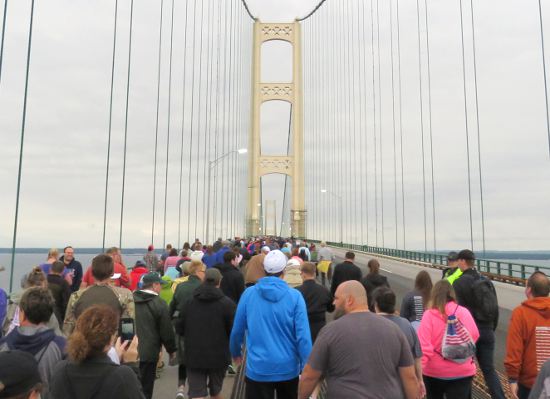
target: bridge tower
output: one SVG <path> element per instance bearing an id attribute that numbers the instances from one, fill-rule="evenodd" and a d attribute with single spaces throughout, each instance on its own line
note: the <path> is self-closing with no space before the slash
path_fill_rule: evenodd
<path id="1" fill-rule="evenodd" d="M 306 216 L 304 188 L 303 109 L 301 36 L 301 27 L 299 22 L 287 23 L 262 23 L 256 19 L 254 26 L 253 36 L 251 129 L 249 139 L 248 158 L 248 187 L 247 236 L 254 236 L 260 234 L 260 199 L 261 177 L 268 174 L 285 174 L 291 178 L 291 195 L 290 220 L 291 234 L 296 237 L 306 237 Z M 292 145 L 289 154 L 277 156 L 266 156 L 261 154 L 260 114 L 262 103 L 274 100 L 286 101 L 291 104 Z M 272 40 L 278 40 L 285 41 L 291 44 L 293 51 L 293 78 L 291 83 L 261 83 L 261 48 L 263 43 Z"/>

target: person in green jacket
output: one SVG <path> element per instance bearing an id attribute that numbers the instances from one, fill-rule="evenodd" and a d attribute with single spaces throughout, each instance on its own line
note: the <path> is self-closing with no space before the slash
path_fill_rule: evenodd
<path id="1" fill-rule="evenodd" d="M 166 282 L 161 286 L 161 290 L 159 294 L 160 298 L 169 306 L 171 302 L 173 297 L 173 292 L 171 288 L 172 282 L 173 284 L 173 279 L 169 276 L 168 275 L 164 275 L 163 277 L 162 275 L 162 280 Z"/>
<path id="2" fill-rule="evenodd" d="M 184 362 L 184 342 L 183 333 L 181 326 L 180 314 L 182 314 L 185 306 L 193 297 L 193 293 L 201 284 L 205 277 L 206 267 L 201 260 L 193 260 L 188 267 L 189 276 L 188 280 L 179 284 L 176 289 L 170 305 L 170 313 L 172 317 L 176 331 L 176 337 L 178 348 L 178 359 L 179 363 L 178 374 L 178 389 L 176 393 L 176 399 L 184 399 L 185 395 L 185 382 L 187 378 L 187 371 Z"/>
<path id="3" fill-rule="evenodd" d="M 447 279 L 451 285 L 461 276 L 463 272 L 458 266 L 458 254 L 453 251 L 448 254 L 447 259 L 448 267 L 443 270 L 443 274 L 442 279 Z"/>
<path id="4" fill-rule="evenodd" d="M 142 277 L 142 288 L 133 293 L 135 306 L 136 317 L 135 321 L 136 325 L 136 331 L 139 338 L 138 350 L 140 361 L 140 377 L 145 397 L 151 399 L 153 392 L 157 366 L 161 346 L 164 346 L 169 354 L 172 361 L 175 360 L 177 350 L 174 331 L 171 321 L 168 306 L 159 296 L 162 284 L 166 284 L 157 272 L 149 272 Z"/>

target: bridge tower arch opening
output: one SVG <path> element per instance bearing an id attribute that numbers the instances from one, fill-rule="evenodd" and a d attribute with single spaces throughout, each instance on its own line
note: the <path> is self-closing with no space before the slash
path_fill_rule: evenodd
<path id="1" fill-rule="evenodd" d="M 254 24 L 253 37 L 251 128 L 249 139 L 248 164 L 247 217 L 246 230 L 248 236 L 253 236 L 257 234 L 261 226 L 261 209 L 257 205 L 261 200 L 261 177 L 268 174 L 276 173 L 288 175 L 291 183 L 290 214 L 290 226 L 293 236 L 303 238 L 307 236 L 306 229 L 307 212 L 305 206 L 304 184 L 303 109 L 301 35 L 301 27 L 299 22 L 285 23 L 262 23 L 257 19 Z M 291 104 L 291 141 L 288 154 L 274 155 L 263 155 L 261 149 L 261 106 L 265 102 L 274 100 L 286 101 Z M 287 41 L 292 47 L 292 82 L 263 82 L 261 70 L 262 60 L 262 44 L 274 40 Z"/>

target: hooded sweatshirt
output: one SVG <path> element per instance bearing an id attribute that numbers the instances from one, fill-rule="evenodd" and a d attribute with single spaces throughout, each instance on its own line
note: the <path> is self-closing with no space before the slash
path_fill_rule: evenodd
<path id="1" fill-rule="evenodd" d="M 506 372 L 510 380 L 515 381 L 528 388 L 531 388 L 535 382 L 538 372 L 544 363 L 549 357 L 548 347 L 550 344 L 550 297 L 536 297 L 525 301 L 519 306 L 513 310 L 509 326 L 506 347 L 506 354 L 504 362 Z"/>
<path id="2" fill-rule="evenodd" d="M 142 266 L 138 266 L 133 268 L 130 274 L 130 291 L 134 291 L 138 288 L 138 284 L 141 278 L 144 274 L 148 273 L 148 269 Z"/>
<path id="3" fill-rule="evenodd" d="M 257 284 L 245 290 L 238 305 L 230 342 L 230 347 L 233 358 L 242 356 L 242 346 L 245 333 L 247 338 L 246 343 L 247 356 L 246 369 L 246 376 L 254 381 L 267 382 L 287 381 L 296 378 L 300 373 L 308 359 L 312 346 L 306 307 L 302 294 L 296 290 L 289 287 L 282 279 L 275 277 L 265 277 L 258 280 Z"/>
<path id="4" fill-rule="evenodd" d="M 476 367 L 473 357 L 470 361 L 460 364 L 454 362 L 443 358 L 441 354 L 441 349 L 444 335 L 447 328 L 447 317 L 442 315 L 437 309 L 429 309 L 424 312 L 418 331 L 418 336 L 423 354 L 422 359 L 422 371 L 424 375 L 435 378 L 442 379 L 455 379 L 468 377 L 476 374 Z M 446 304 L 445 311 L 447 316 L 454 313 L 456 317 L 463 325 L 469 333 L 474 342 L 478 342 L 479 332 L 475 322 L 471 314 L 465 307 L 459 306 L 452 300 Z"/>
<path id="5" fill-rule="evenodd" d="M 43 325 L 29 326 L 18 327 L 0 341 L 0 352 L 11 350 L 20 350 L 29 353 L 35 357 L 38 363 L 38 366 L 42 381 L 47 385 L 49 383 L 55 365 L 63 359 L 65 351 L 66 339 L 55 334 L 53 330 Z"/>
<path id="6" fill-rule="evenodd" d="M 182 324 L 184 332 L 185 364 L 188 368 L 199 369 L 222 369 L 231 363 L 229 348 L 229 340 L 236 308 L 236 304 L 217 287 L 203 283 L 193 293 L 193 299 L 186 303 L 182 316 Z"/>

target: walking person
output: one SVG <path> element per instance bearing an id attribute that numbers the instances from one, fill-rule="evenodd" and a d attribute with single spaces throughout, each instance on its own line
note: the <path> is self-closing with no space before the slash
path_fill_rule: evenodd
<path id="1" fill-rule="evenodd" d="M 498 300 L 494 286 L 490 280 L 480 274 L 475 268 L 475 254 L 470 250 L 466 249 L 459 252 L 457 256 L 459 268 L 463 274 L 452 284 L 455 290 L 458 303 L 469 310 L 475 321 L 480 335 L 476 345 L 476 357 L 485 379 L 486 384 L 493 399 L 505 399 L 504 393 L 494 365 L 495 337 L 495 330 L 498 324 L 499 314 Z"/>
<path id="2" fill-rule="evenodd" d="M 537 271 L 531 275 L 527 281 L 525 292 L 527 299 L 513 310 L 509 325 L 504 363 L 513 398 L 527 399 L 536 379 L 538 371 L 544 362 L 549 359 L 547 348 L 550 344 L 550 337 L 547 332 L 550 328 L 550 300 L 548 296 L 550 292 L 550 282 L 548 278 L 543 272 Z"/>
<path id="3" fill-rule="evenodd" d="M 123 342 L 117 337 L 119 325 L 119 314 L 107 305 L 95 305 L 86 309 L 78 319 L 73 333 L 68 340 L 68 359 L 61 362 L 54 369 L 50 387 L 50 394 L 52 398 L 90 398 L 113 399 L 144 399 L 141 384 L 138 377 L 139 373 L 138 362 L 138 339 L 136 335 L 131 342 Z M 121 364 L 114 363 L 106 353 L 114 346 L 116 350 L 116 354 Z"/>
<path id="4" fill-rule="evenodd" d="M 185 362 L 184 331 L 180 328 L 181 320 L 185 306 L 193 297 L 193 293 L 200 285 L 204 279 L 206 267 L 200 260 L 192 260 L 187 269 L 189 276 L 187 280 L 177 285 L 175 292 L 169 307 L 171 316 L 176 329 L 176 339 L 178 350 L 178 388 L 176 394 L 176 399 L 184 399 L 185 395 L 185 386 L 187 378 L 187 369 Z"/>
<path id="5" fill-rule="evenodd" d="M 206 269 L 204 282 L 194 291 L 193 298 L 185 305 L 181 318 L 180 329 L 183 333 L 185 344 L 185 362 L 188 374 L 189 398 L 205 398 L 209 396 L 214 399 L 222 399 L 221 393 L 227 369 L 231 362 L 231 355 L 229 349 L 229 340 L 233 323 L 236 307 L 235 303 L 223 293 L 220 287 L 223 277 L 217 268 Z"/>
<path id="6" fill-rule="evenodd" d="M 289 287 L 284 281 L 284 270 L 288 259 L 280 250 L 273 250 L 268 253 L 263 261 L 266 277 L 259 279 L 257 284 L 245 290 L 238 305 L 230 341 L 231 354 L 238 365 L 242 360 L 242 346 L 246 334 L 246 399 L 272 398 L 276 392 L 278 399 L 296 399 L 299 377 L 311 350 L 311 338 L 304 299 L 298 291 Z"/>
<path id="7" fill-rule="evenodd" d="M 442 275 L 442 279 L 446 279 L 452 284 L 461 276 L 463 272 L 458 266 L 458 253 L 452 250 L 447 256 L 447 262 L 448 266 L 443 270 Z"/>
<path id="8" fill-rule="evenodd" d="M 390 287 L 388 282 L 387 277 L 380 274 L 380 265 L 379 261 L 375 259 L 370 259 L 367 265 L 369 272 L 361 281 L 366 290 L 369 303 L 370 310 L 374 312 L 374 302 L 372 298 L 372 294 L 375 289 L 379 287 Z"/>
<path id="9" fill-rule="evenodd" d="M 112 257 L 101 253 L 92 259 L 91 274 L 94 280 L 93 285 L 79 291 L 72 293 L 68 303 L 63 326 L 63 332 L 67 337 L 73 332 L 75 325 L 77 319 L 85 310 L 94 305 L 103 304 L 110 306 L 116 312 L 119 317 L 130 318 L 135 319 L 135 313 L 134 300 L 131 291 L 125 288 L 116 287 L 111 284 L 111 280 L 114 270 L 114 262 Z"/>
<path id="10" fill-rule="evenodd" d="M 345 281 L 338 286 L 334 300 L 335 309 L 335 320 L 325 326 L 318 336 L 308 361 L 300 378 L 299 399 L 308 399 L 323 376 L 327 383 L 327 397 L 332 398 L 359 399 L 370 399 L 397 398 L 418 399 L 419 388 L 414 368 L 414 362 L 409 345 L 404 335 L 396 324 L 370 312 L 364 287 L 358 281 Z"/>
<path id="11" fill-rule="evenodd" d="M 327 279 L 330 284 L 332 277 L 332 273 L 331 266 L 335 259 L 335 256 L 331 250 L 327 246 L 326 242 L 322 241 L 320 244 L 321 249 L 318 251 L 317 260 L 318 260 L 317 269 L 321 276 L 322 285 L 325 286 Z"/>
<path id="12" fill-rule="evenodd" d="M 440 280 L 434 286 L 431 295 L 429 309 L 425 310 L 419 327 L 418 334 L 423 354 L 422 359 L 422 370 L 428 399 L 469 399 L 471 396 L 472 380 L 477 371 L 473 356 L 462 363 L 458 363 L 443 357 L 442 345 L 448 326 L 448 318 L 451 314 L 462 324 L 474 342 L 478 341 L 479 332 L 473 317 L 467 309 L 457 303 L 453 287 L 447 280 Z"/>
<path id="13" fill-rule="evenodd" d="M 149 245 L 147 249 L 147 253 L 143 256 L 143 261 L 145 265 L 149 272 L 158 272 L 159 270 L 159 259 L 155 252 L 154 251 L 154 247 L 151 243 L 151 245 Z"/>
<path id="14" fill-rule="evenodd" d="M 330 292 L 334 297 L 338 285 L 346 281 L 352 280 L 361 281 L 362 277 L 362 273 L 360 268 L 354 264 L 355 256 L 354 252 L 349 251 L 345 253 L 345 261 L 337 265 L 334 269 Z"/>
<path id="15" fill-rule="evenodd" d="M 410 321 L 417 331 L 425 308 L 427 308 L 433 284 L 429 273 L 422 269 L 417 275 L 415 279 L 414 290 L 406 293 L 402 301 L 400 313 L 400 316 Z"/>
<path id="16" fill-rule="evenodd" d="M 396 295 L 389 287 L 378 287 L 373 293 L 373 297 L 375 313 L 395 323 L 401 330 L 405 336 L 410 347 L 414 359 L 415 371 L 416 376 L 419 382 L 419 397 L 423 398 L 426 393 L 425 387 L 423 382 L 422 367 L 422 351 L 418 337 L 414 327 L 407 319 L 396 315 Z"/>
<path id="17" fill-rule="evenodd" d="M 12 350 L 21 350 L 29 353 L 34 356 L 38 363 L 38 367 L 46 391 L 51 378 L 53 369 L 64 357 L 66 342 L 66 338 L 56 335 L 53 329 L 48 328 L 47 324 L 53 314 L 54 308 L 54 301 L 49 291 L 45 288 L 36 287 L 26 290 L 21 299 L 20 306 L 19 319 L 20 325 L 12 331 L 5 337 L 0 340 L 0 352 Z"/>
<path id="18" fill-rule="evenodd" d="M 221 289 L 225 295 L 231 299 L 234 303 L 238 304 L 241 296 L 245 289 L 244 279 L 243 275 L 239 269 L 239 265 L 240 259 L 239 255 L 232 251 L 228 251 L 223 254 L 223 263 L 213 266 L 218 269 L 223 277 L 221 281 Z"/>
<path id="19" fill-rule="evenodd" d="M 334 312 L 333 299 L 328 289 L 322 285 L 317 283 L 315 277 L 315 265 L 309 262 L 305 262 L 301 267 L 301 276 L 303 284 L 295 288 L 303 295 L 306 305 L 307 312 L 312 341 L 314 343 L 320 330 L 326 325 L 326 312 Z"/>
<path id="20" fill-rule="evenodd" d="M 78 291 L 83 277 L 83 269 L 81 263 L 75 259 L 74 254 L 74 250 L 72 246 L 68 246 L 64 248 L 63 253 L 59 260 L 64 262 L 67 273 L 66 277 L 68 282 L 71 286 L 71 291 L 74 292 Z"/>
<path id="21" fill-rule="evenodd" d="M 170 356 L 171 361 L 174 362 L 177 354 L 177 350 L 174 331 L 167 304 L 158 296 L 161 290 L 161 286 L 165 283 L 156 272 L 151 272 L 143 275 L 142 288 L 134 292 L 134 297 L 136 316 L 136 330 L 137 334 L 140 339 L 138 347 L 139 358 L 140 378 L 144 394 L 147 399 L 152 399 L 159 355 L 163 345 Z"/>
<path id="22" fill-rule="evenodd" d="M 71 293 L 71 288 L 67 281 L 63 278 L 63 274 L 65 267 L 64 263 L 60 261 L 56 261 L 51 265 L 50 272 L 47 276 L 48 288 L 54 300 L 54 313 L 58 321 L 59 325 L 63 325 L 64 318 L 67 306 Z"/>

